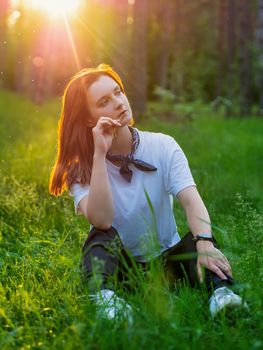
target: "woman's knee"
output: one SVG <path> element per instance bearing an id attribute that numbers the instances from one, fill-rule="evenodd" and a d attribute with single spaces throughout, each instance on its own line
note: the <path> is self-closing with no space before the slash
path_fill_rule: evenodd
<path id="1" fill-rule="evenodd" d="M 88 279 L 93 275 L 102 275 L 104 280 L 108 277 L 106 276 L 114 275 L 118 269 L 120 264 L 120 257 L 122 246 L 117 230 L 113 226 L 108 230 L 101 230 L 96 228 L 92 228 L 84 245 L 82 249 L 82 269 L 84 273 L 85 278 Z"/>

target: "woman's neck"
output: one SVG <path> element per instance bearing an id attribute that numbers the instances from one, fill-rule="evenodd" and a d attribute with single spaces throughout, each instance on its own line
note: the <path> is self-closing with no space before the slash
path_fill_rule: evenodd
<path id="1" fill-rule="evenodd" d="M 131 152 L 132 148 L 132 135 L 130 131 L 128 126 L 123 126 L 125 127 L 120 127 L 116 128 L 116 130 L 112 145 L 109 151 L 112 154 L 128 154 Z"/>

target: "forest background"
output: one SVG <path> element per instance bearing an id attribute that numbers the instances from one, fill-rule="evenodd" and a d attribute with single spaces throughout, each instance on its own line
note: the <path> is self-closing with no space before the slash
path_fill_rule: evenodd
<path id="1" fill-rule="evenodd" d="M 160 349 L 263 349 L 263 253 L 263 186 L 262 177 L 263 149 L 262 145 L 263 125 L 263 0 L 227 0 L 86 0 L 0 0 L 0 349 Z M 63 91 L 68 80 L 79 69 L 97 65 L 103 62 L 111 64 L 123 78 L 133 111 L 136 124 L 140 129 L 168 134 L 174 137 L 186 153 L 196 183 L 211 216 L 214 234 L 221 248 L 231 262 L 238 291 L 249 305 L 250 313 L 231 321 L 223 315 L 217 320 L 211 319 L 206 298 L 201 290 L 190 290 L 187 285 L 178 283 L 175 294 L 169 291 L 158 266 L 153 266 L 147 278 L 141 277 L 141 288 L 133 295 L 117 290 L 134 307 L 134 325 L 98 319 L 80 277 L 81 248 L 87 236 L 89 226 L 85 218 L 74 215 L 73 200 L 66 192 L 59 198 L 48 195 L 49 176 L 56 156 L 56 133 Z M 180 235 L 186 233 L 188 229 L 183 211 L 174 200 L 174 212 Z"/>
<path id="2" fill-rule="evenodd" d="M 199 100 L 206 102 L 214 101 L 215 106 L 223 105 L 228 113 L 245 116 L 251 112 L 261 113 L 263 108 L 263 9 L 262 0 L 199 0 L 193 1 L 173 0 L 88 0 L 49 1 L 33 0 L 0 0 L 0 86 L 24 94 L 39 103 L 53 96 L 61 95 L 68 79 L 78 70 L 85 67 L 95 66 L 103 62 L 112 65 L 123 78 L 136 117 L 146 111 L 146 101 L 162 97 L 165 89 L 170 91 L 164 97 L 180 102 Z"/>

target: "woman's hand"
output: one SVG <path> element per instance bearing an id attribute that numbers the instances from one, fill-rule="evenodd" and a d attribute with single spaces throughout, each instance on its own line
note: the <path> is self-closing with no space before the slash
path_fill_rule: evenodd
<path id="1" fill-rule="evenodd" d="M 207 268 L 209 270 L 213 272 L 217 275 L 222 279 L 227 279 L 227 275 L 232 277 L 232 272 L 230 264 L 226 257 L 225 257 L 221 251 L 214 247 L 213 243 L 208 241 L 201 241 L 201 240 L 196 243 L 197 253 L 198 253 L 197 264 L 197 271 L 200 282 L 203 282 L 203 268 Z"/>
<path id="2" fill-rule="evenodd" d="M 111 118 L 102 116 L 98 120 L 96 126 L 92 128 L 93 137 L 94 141 L 94 152 L 98 153 L 98 152 L 104 155 L 106 155 L 106 154 L 111 147 L 114 135 L 115 128 L 121 126 L 120 122 L 115 120 Z"/>

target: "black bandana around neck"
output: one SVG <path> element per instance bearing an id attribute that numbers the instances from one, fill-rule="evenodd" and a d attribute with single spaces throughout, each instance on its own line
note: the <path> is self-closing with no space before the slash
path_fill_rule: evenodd
<path id="1" fill-rule="evenodd" d="M 120 173 L 124 178 L 126 181 L 131 182 L 132 177 L 133 173 L 131 169 L 129 168 L 129 164 L 134 164 L 139 170 L 144 171 L 155 171 L 158 169 L 152 165 L 141 160 L 137 159 L 134 158 L 134 154 L 138 147 L 140 142 L 139 135 L 138 131 L 136 129 L 129 126 L 129 129 L 132 135 L 132 149 L 130 154 L 126 155 L 120 154 L 121 155 L 116 155 L 110 154 L 108 151 L 106 158 L 110 161 L 121 161 L 120 172 Z"/>

